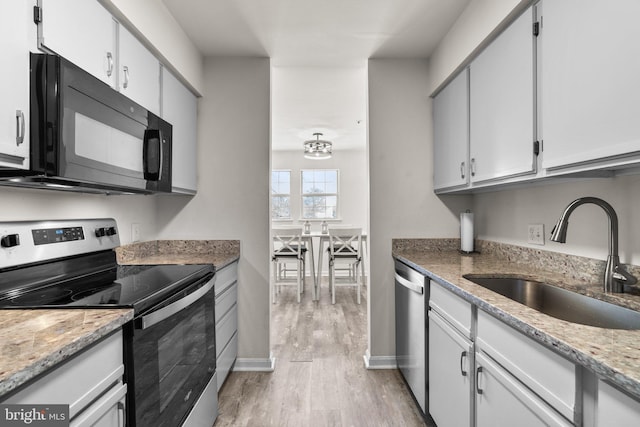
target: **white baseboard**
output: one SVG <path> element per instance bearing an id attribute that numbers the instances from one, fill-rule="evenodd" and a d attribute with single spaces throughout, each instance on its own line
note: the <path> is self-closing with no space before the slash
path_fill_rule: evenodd
<path id="1" fill-rule="evenodd" d="M 366 369 L 396 369 L 397 365 L 396 356 L 370 356 L 368 349 L 366 353 L 363 357 Z"/>
<path id="2" fill-rule="evenodd" d="M 234 366 L 233 371 L 243 372 L 242 371 L 269 372 L 273 372 L 275 368 L 275 362 L 276 360 L 271 354 L 270 357 L 265 359 L 259 358 L 237 358 Z"/>

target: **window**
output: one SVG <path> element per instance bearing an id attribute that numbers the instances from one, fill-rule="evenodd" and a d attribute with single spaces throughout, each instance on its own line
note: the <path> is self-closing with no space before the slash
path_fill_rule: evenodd
<path id="1" fill-rule="evenodd" d="M 291 219 L 290 190 L 290 184 L 291 170 L 273 170 L 271 178 L 272 215 L 272 219 Z"/>
<path id="2" fill-rule="evenodd" d="M 337 219 L 338 193 L 338 170 L 328 170 L 315 169 L 311 170 L 301 170 L 302 188 L 302 219 Z"/>

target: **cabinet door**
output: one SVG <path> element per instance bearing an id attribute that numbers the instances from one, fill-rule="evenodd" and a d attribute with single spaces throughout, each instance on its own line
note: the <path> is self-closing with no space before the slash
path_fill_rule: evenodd
<path id="1" fill-rule="evenodd" d="M 595 426 L 599 427 L 614 426 L 631 426 L 639 424 L 640 416 L 640 402 L 621 392 L 599 379 L 598 384 L 598 393 L 596 415 L 597 420 Z"/>
<path id="2" fill-rule="evenodd" d="M 430 414 L 439 427 L 456 427 L 472 425 L 471 398 L 471 378 L 473 374 L 473 356 L 472 343 L 459 334 L 441 317 L 433 310 L 429 310 L 429 408 Z"/>
<path id="3" fill-rule="evenodd" d="M 182 83 L 165 68 L 162 68 L 162 115 L 164 119 L 173 125 L 172 174 L 172 192 L 195 194 L 197 186 L 197 99 Z"/>
<path id="4" fill-rule="evenodd" d="M 532 173 L 536 171 L 536 159 L 533 148 L 535 138 L 534 127 L 534 60 L 533 11 L 530 7 L 487 47 L 470 65 L 470 142 L 471 182 L 478 182 Z"/>
<path id="5" fill-rule="evenodd" d="M 42 21 L 38 27 L 39 46 L 58 54 L 111 86 L 115 87 L 116 77 L 115 58 L 116 23 L 109 12 L 97 0 L 39 0 L 42 10 Z"/>
<path id="6" fill-rule="evenodd" d="M 2 52 L 4 65 L 0 74 L 0 149 L 0 167 L 6 167 L 27 169 L 29 164 L 29 49 L 31 38 L 36 36 L 35 27 L 32 23 L 32 7 L 29 2 L 15 1 L 2 1 L 0 5 L 0 48 Z"/>
<path id="7" fill-rule="evenodd" d="M 118 81 L 119 91 L 148 110 L 156 114 L 160 114 L 160 63 L 150 51 L 134 36 L 120 24 L 119 29 L 119 57 L 118 61 L 119 74 Z"/>
<path id="8" fill-rule="evenodd" d="M 586 2 L 578 0 L 545 1 L 542 12 L 543 24 L 540 35 L 541 50 L 542 126 L 542 136 L 544 141 L 543 168 L 556 168 L 640 151 L 640 87 L 637 83 L 640 72 L 640 51 L 638 44 L 640 29 L 636 19 L 640 14 L 640 2 L 636 0 L 593 0 Z"/>
<path id="9" fill-rule="evenodd" d="M 564 418 L 492 360 L 481 353 L 476 353 L 476 427 L 518 426 L 520 427 L 567 426 L 573 425 Z"/>
<path id="10" fill-rule="evenodd" d="M 469 140 L 469 92 L 468 69 L 466 69 L 453 80 L 434 98 L 433 105 L 434 133 L 434 189 L 439 190 L 466 186 L 469 181 L 468 174 L 469 164 L 468 160 Z"/>

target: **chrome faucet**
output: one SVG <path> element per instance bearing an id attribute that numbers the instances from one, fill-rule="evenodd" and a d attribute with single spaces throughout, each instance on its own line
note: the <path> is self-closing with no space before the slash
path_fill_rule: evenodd
<path id="1" fill-rule="evenodd" d="M 583 197 L 573 201 L 567 206 L 551 232 L 551 240 L 555 242 L 566 243 L 566 237 L 568 226 L 568 218 L 575 209 L 582 204 L 591 203 L 601 207 L 607 214 L 609 222 L 609 232 L 608 236 L 609 244 L 609 252 L 605 269 L 604 278 L 604 292 L 616 292 L 620 293 L 624 291 L 624 285 L 632 285 L 636 284 L 637 280 L 634 276 L 627 272 L 620 263 L 618 253 L 618 220 L 616 212 L 610 204 L 601 199 L 593 197 Z"/>

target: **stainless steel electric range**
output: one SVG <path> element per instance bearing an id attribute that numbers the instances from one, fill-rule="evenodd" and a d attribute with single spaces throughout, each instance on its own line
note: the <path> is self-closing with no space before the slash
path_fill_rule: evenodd
<path id="1" fill-rule="evenodd" d="M 212 265 L 162 265 L 122 266 L 117 264 L 114 250 L 120 243 L 117 225 L 114 219 L 89 219 L 0 223 L 0 308 L 103 308 L 128 307 L 134 309 L 134 320 L 125 327 L 124 357 L 127 386 L 127 426 L 176 426 L 193 423 L 193 417 L 205 417 L 204 424 L 212 425 L 217 414 L 214 284 L 215 271 Z"/>

